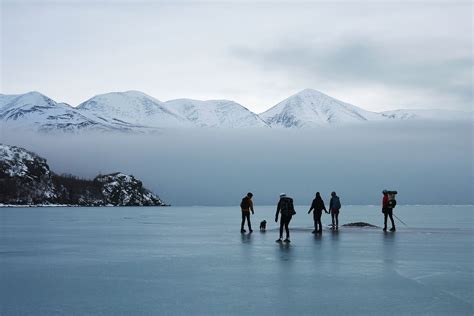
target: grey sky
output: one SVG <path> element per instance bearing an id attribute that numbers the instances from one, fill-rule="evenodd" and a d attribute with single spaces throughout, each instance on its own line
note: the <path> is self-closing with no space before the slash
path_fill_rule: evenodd
<path id="1" fill-rule="evenodd" d="M 1 1 L 1 71 L 0 92 L 10 94 L 37 90 L 57 100 L 76 105 L 94 95 L 111 91 L 140 90 L 163 101 L 183 97 L 201 99 L 225 98 L 234 100 L 257 112 L 261 112 L 290 95 L 305 88 L 313 88 L 345 101 L 372 110 L 386 110 L 398 108 L 437 108 L 471 110 L 473 87 L 473 13 L 472 2 L 435 1 L 425 2 L 406 1 L 283 2 L 142 2 L 86 1 Z"/>

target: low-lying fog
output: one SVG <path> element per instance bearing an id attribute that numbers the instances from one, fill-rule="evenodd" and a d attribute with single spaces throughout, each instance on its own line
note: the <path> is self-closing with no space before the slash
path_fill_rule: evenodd
<path id="1" fill-rule="evenodd" d="M 316 191 L 320 191 L 327 202 L 330 192 L 336 190 L 343 204 L 379 204 L 383 188 L 399 190 L 398 202 L 405 204 L 472 204 L 473 146 L 472 122 L 448 123 L 423 123 L 413 122 L 327 127 L 312 129 L 248 129 L 244 130 L 200 129 L 165 130 L 153 135 L 130 135 L 118 134 L 46 135 L 21 133 L 1 129 L 0 142 L 26 148 L 46 158 L 52 170 L 58 173 L 70 173 L 83 177 L 91 178 L 98 174 L 119 171 L 134 175 L 143 180 L 145 186 L 159 194 L 165 201 L 174 205 L 237 205 L 243 195 L 249 191 L 253 191 L 255 204 L 274 204 L 278 199 L 279 193 L 284 192 L 294 197 L 296 204 L 309 204 Z"/>

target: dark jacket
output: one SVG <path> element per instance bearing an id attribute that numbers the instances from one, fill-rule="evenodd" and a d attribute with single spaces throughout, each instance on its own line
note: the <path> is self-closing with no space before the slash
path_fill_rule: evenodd
<path id="1" fill-rule="evenodd" d="M 321 212 L 322 210 L 327 211 L 323 200 L 322 201 L 322 197 L 321 199 L 314 198 L 309 211 L 310 213 L 312 209 L 313 210 L 316 212 Z"/>
<path id="2" fill-rule="evenodd" d="M 246 212 L 247 213 L 251 211 L 253 213 L 254 213 L 253 204 L 253 202 L 251 198 L 249 197 L 243 197 L 247 199 L 249 207 L 247 208 L 241 208 L 242 213 L 243 212 Z"/>
<path id="3" fill-rule="evenodd" d="M 281 197 L 279 201 L 277 207 L 275 216 L 275 220 L 277 220 L 279 213 L 281 213 L 282 218 L 290 218 L 295 214 L 293 202 L 293 199 L 289 197 Z M 289 209 L 287 210 L 282 209 L 282 208 L 285 204 L 289 206 Z"/>
<path id="4" fill-rule="evenodd" d="M 338 196 L 335 196 L 331 198 L 330 203 L 330 207 L 329 205 L 330 210 L 334 209 L 339 210 L 341 208 L 341 204 Z"/>

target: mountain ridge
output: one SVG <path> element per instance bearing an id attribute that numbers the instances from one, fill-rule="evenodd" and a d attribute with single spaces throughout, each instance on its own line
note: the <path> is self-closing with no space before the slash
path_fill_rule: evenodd
<path id="1" fill-rule="evenodd" d="M 259 128 L 263 127 L 284 128 L 309 128 L 327 125 L 336 125 L 360 123 L 372 121 L 433 120 L 461 120 L 472 119 L 472 112 L 441 110 L 402 109 L 379 112 L 372 112 L 346 102 L 341 101 L 314 89 L 305 89 L 292 95 L 259 114 L 232 100 L 199 100 L 184 98 L 162 101 L 136 90 L 98 94 L 74 107 L 66 103 L 59 103 L 37 91 L 13 95 L 0 94 L 0 121 L 4 127 L 46 132 L 71 132 L 75 133 L 85 131 L 113 132 L 114 131 L 139 133 L 156 131 L 163 128 Z"/>

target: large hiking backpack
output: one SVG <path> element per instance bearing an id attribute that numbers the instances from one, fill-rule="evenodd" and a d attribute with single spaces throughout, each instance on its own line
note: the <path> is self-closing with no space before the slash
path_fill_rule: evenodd
<path id="1" fill-rule="evenodd" d="M 395 207 L 397 203 L 395 199 L 394 198 L 389 200 L 388 201 L 387 206 L 390 208 L 395 208 Z"/>
<path id="2" fill-rule="evenodd" d="M 249 209 L 250 207 L 250 202 L 248 197 L 247 196 L 243 198 L 242 199 L 242 200 L 240 204 L 241 209 Z"/>
<path id="3" fill-rule="evenodd" d="M 341 207 L 341 205 L 339 197 L 336 196 L 332 198 L 334 198 L 333 208 L 338 209 L 338 211 Z"/>
<path id="4" fill-rule="evenodd" d="M 293 199 L 286 197 L 280 199 L 280 207 L 281 215 L 285 217 L 288 217 L 293 215 L 296 214 L 293 203 Z"/>

